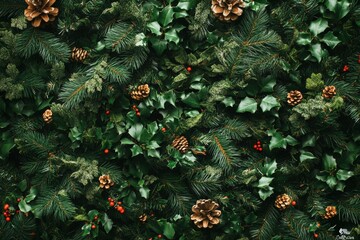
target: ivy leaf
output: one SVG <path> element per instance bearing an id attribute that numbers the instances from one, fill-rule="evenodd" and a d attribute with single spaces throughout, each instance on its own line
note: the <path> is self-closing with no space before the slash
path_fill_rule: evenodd
<path id="1" fill-rule="evenodd" d="M 262 101 L 260 105 L 261 108 L 263 112 L 269 111 L 274 108 L 276 107 L 280 107 L 280 103 L 278 102 L 276 98 L 270 95 L 269 95 L 265 97 Z"/>
<path id="2" fill-rule="evenodd" d="M 330 171 L 336 169 L 337 165 L 336 163 L 336 159 L 333 156 L 326 154 L 324 155 L 322 161 L 323 159 L 324 168 L 325 170 Z"/>
<path id="3" fill-rule="evenodd" d="M 301 153 L 300 158 L 300 162 L 303 162 L 307 160 L 316 159 L 316 157 L 310 152 L 302 150 L 300 150 Z"/>
<path id="4" fill-rule="evenodd" d="M 222 103 L 227 107 L 233 107 L 235 103 L 235 101 L 232 97 L 228 97 L 228 98 L 223 99 Z"/>
<path id="5" fill-rule="evenodd" d="M 311 45 L 310 50 L 312 56 L 315 57 L 318 62 L 321 62 L 323 56 L 324 58 L 325 54 L 325 51 L 321 48 L 321 44 L 318 43 L 316 44 Z"/>
<path id="6" fill-rule="evenodd" d="M 171 29 L 165 33 L 165 40 L 169 41 L 170 42 L 175 42 L 173 43 L 178 44 L 180 40 L 180 39 L 175 29 Z"/>
<path id="7" fill-rule="evenodd" d="M 160 32 L 161 27 L 159 23 L 157 21 L 153 21 L 155 22 L 152 22 L 148 24 L 147 25 L 148 29 L 153 33 L 158 36 L 162 35 L 161 34 L 161 30 Z"/>
<path id="8" fill-rule="evenodd" d="M 173 21 L 174 17 L 173 19 L 174 12 L 172 6 L 168 5 L 170 6 L 167 6 L 160 12 L 158 20 L 159 20 L 160 24 L 164 27 L 166 26 Z"/>
<path id="9" fill-rule="evenodd" d="M 255 113 L 257 109 L 257 104 L 256 100 L 252 98 L 247 97 L 241 101 L 236 111 L 236 112 L 240 113 L 247 112 Z"/>
<path id="10" fill-rule="evenodd" d="M 309 29 L 311 33 L 315 36 L 316 36 L 321 33 L 325 31 L 328 27 L 328 21 L 322 18 L 319 18 L 315 21 L 311 22 Z"/>
<path id="11" fill-rule="evenodd" d="M 299 33 L 299 36 L 296 42 L 298 43 L 296 44 L 303 45 L 310 45 L 310 44 L 312 40 L 311 34 L 307 32 L 303 32 Z"/>
<path id="12" fill-rule="evenodd" d="M 286 143 L 292 146 L 294 146 L 298 144 L 298 141 L 294 138 L 292 136 L 288 135 L 285 139 Z"/>
<path id="13" fill-rule="evenodd" d="M 334 32 L 329 32 L 324 35 L 324 36 L 320 41 L 324 42 L 327 45 L 333 49 L 335 48 L 337 44 L 341 42 L 333 33 Z"/>
<path id="14" fill-rule="evenodd" d="M 347 171 L 345 170 L 339 169 L 336 174 L 336 176 L 338 180 L 342 180 L 344 181 L 348 179 L 354 175 L 355 174 L 351 171 Z"/>

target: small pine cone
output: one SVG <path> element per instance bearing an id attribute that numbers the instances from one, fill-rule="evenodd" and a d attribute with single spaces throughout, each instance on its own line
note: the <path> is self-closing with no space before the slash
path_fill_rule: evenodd
<path id="1" fill-rule="evenodd" d="M 52 121 L 52 116 L 53 114 L 51 110 L 49 109 L 45 110 L 45 111 L 42 116 L 44 121 L 44 122 L 49 123 Z"/>
<path id="2" fill-rule="evenodd" d="M 301 92 L 297 90 L 292 90 L 294 91 L 290 91 L 287 95 L 287 101 L 289 105 L 294 106 L 300 103 L 301 102 L 303 97 Z"/>
<path id="3" fill-rule="evenodd" d="M 215 225 L 216 225 L 220 223 L 220 219 L 221 211 L 216 209 L 219 208 L 219 204 L 215 202 L 210 199 L 201 199 L 197 201 L 195 205 L 193 205 L 192 210 L 193 214 L 191 215 L 191 219 L 198 228 L 211 228 Z"/>
<path id="4" fill-rule="evenodd" d="M 188 152 L 187 151 L 189 146 L 188 141 L 184 136 L 179 136 L 181 137 L 177 137 L 173 140 L 172 144 L 172 148 L 173 147 L 182 153 Z"/>
<path id="5" fill-rule="evenodd" d="M 130 92 L 130 97 L 136 100 L 142 100 L 148 97 L 150 93 L 150 89 L 148 84 L 143 84 L 145 85 L 140 85 L 135 89 Z"/>
<path id="6" fill-rule="evenodd" d="M 139 216 L 139 220 L 143 223 L 145 223 L 147 220 L 147 215 L 145 214 L 143 214 Z"/>
<path id="7" fill-rule="evenodd" d="M 103 175 L 99 177 L 100 187 L 101 188 L 109 189 L 110 187 L 114 185 L 114 183 L 111 179 L 109 175 Z"/>
<path id="8" fill-rule="evenodd" d="M 219 20 L 227 22 L 234 21 L 238 19 L 238 17 L 242 15 L 245 4 L 243 0 L 212 0 L 212 4 L 211 9 L 213 13 Z"/>
<path id="9" fill-rule="evenodd" d="M 88 55 L 88 51 L 85 50 L 81 48 L 74 47 L 72 51 L 71 58 L 75 61 L 79 62 L 83 62 L 87 57 Z"/>
<path id="10" fill-rule="evenodd" d="M 285 194 L 278 195 L 275 201 L 275 207 L 281 210 L 285 210 L 286 208 L 290 207 L 292 200 L 290 196 L 284 193 Z"/>
<path id="11" fill-rule="evenodd" d="M 336 96 L 336 87 L 334 86 L 327 86 L 323 89 L 322 93 L 322 97 L 329 99 L 331 99 L 335 94 Z"/>
<path id="12" fill-rule="evenodd" d="M 330 219 L 337 215 L 337 213 L 336 206 L 327 206 L 325 210 L 326 211 L 324 215 L 322 215 L 322 218 L 325 219 Z"/>

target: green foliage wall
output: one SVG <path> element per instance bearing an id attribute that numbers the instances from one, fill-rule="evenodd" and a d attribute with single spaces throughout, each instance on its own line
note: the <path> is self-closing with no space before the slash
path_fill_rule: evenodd
<path id="1" fill-rule="evenodd" d="M 52 5 L 60 10 L 54 21 L 43 22 L 37 29 L 23 16 L 28 3 L 18 0 L 0 0 L 0 202 L 4 208 L 4 217 L 0 217 L 0 239 L 207 239 L 225 240 L 242 239 L 278 240 L 283 239 L 334 239 L 339 235 L 355 240 L 360 234 L 360 126 L 360 3 L 356 0 L 265 0 L 245 1 L 244 13 L 234 22 L 221 22 L 212 13 L 210 1 L 196 0 L 122 0 L 58 0 Z M 212 199 L 218 203 L 222 212 L 219 224 L 210 229 L 198 229 L 190 219 L 192 207 L 198 199 Z M 140 101 L 133 100 L 129 93 L 142 84 L 148 84 L 151 95 Z M 276 197 L 284 192 L 292 198 L 293 205 L 282 211 L 273 206 Z M 177 136 L 185 136 L 190 144 L 188 150 L 183 154 L 170 145 Z M 288 93 L 294 90 L 302 92 L 302 102 L 294 106 L 289 105 Z M 89 53 L 83 62 L 71 59 L 73 47 L 81 48 Z M 107 174 L 115 184 L 108 189 L 99 187 L 99 178 Z M 327 206 L 335 206 L 338 214 L 332 219 L 323 219 Z M 336 94 L 328 99 L 322 94 L 326 86 L 335 86 Z M 51 121 L 45 122 L 42 114 L 48 109 L 52 111 Z M 349 230 L 349 234 L 339 234 L 340 228 Z"/>

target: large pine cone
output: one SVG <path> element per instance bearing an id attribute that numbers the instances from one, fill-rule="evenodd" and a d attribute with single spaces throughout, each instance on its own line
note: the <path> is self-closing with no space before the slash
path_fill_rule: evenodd
<path id="1" fill-rule="evenodd" d="M 72 51 L 72 53 L 71 58 L 76 61 L 79 62 L 83 62 L 86 58 L 88 56 L 88 52 L 85 50 L 81 48 L 74 47 Z"/>
<path id="2" fill-rule="evenodd" d="M 282 195 L 278 195 L 275 201 L 275 207 L 281 210 L 285 210 L 286 208 L 290 207 L 292 200 L 290 196 L 286 194 L 280 194 Z"/>
<path id="3" fill-rule="evenodd" d="M 177 137 L 173 140 L 172 145 L 173 147 L 182 153 L 186 153 L 188 149 L 189 145 L 188 140 L 183 136 L 179 136 L 181 137 Z"/>
<path id="4" fill-rule="evenodd" d="M 228 22 L 237 20 L 239 16 L 241 16 L 243 12 L 242 8 L 246 7 L 245 6 L 245 3 L 241 0 L 212 0 L 212 5 L 211 9 L 213 13 L 219 20 Z"/>
<path id="5" fill-rule="evenodd" d="M 330 99 L 331 98 L 335 95 L 336 95 L 336 87 L 334 86 L 327 86 L 323 89 L 322 93 L 322 97 Z"/>
<path id="6" fill-rule="evenodd" d="M 53 21 L 55 20 L 55 18 L 58 14 L 58 8 L 52 7 L 52 5 L 57 1 L 55 0 L 25 0 L 25 1 L 28 5 L 27 9 L 25 9 L 24 14 L 26 18 L 28 21 L 32 21 L 32 26 L 37 27 L 39 27 L 42 21 L 42 20 L 46 22 Z"/>
<path id="7" fill-rule="evenodd" d="M 45 111 L 42 116 L 44 121 L 44 122 L 49 123 L 52 121 L 52 116 L 53 114 L 51 110 L 49 109 L 45 110 Z"/>
<path id="8" fill-rule="evenodd" d="M 199 199 L 201 200 L 197 200 L 196 205 L 193 206 L 192 209 L 193 214 L 191 216 L 191 220 L 193 220 L 195 225 L 199 228 L 212 228 L 214 224 L 215 225 L 219 224 L 220 223 L 220 219 L 219 218 L 221 214 L 221 211 L 216 209 L 219 208 L 219 204 L 209 199 Z"/>
<path id="9" fill-rule="evenodd" d="M 327 206 L 325 210 L 326 211 L 324 215 L 321 217 L 325 219 L 330 219 L 337 215 L 337 213 L 336 206 Z"/>
<path id="10" fill-rule="evenodd" d="M 290 91 L 287 95 L 287 101 L 289 105 L 294 106 L 298 104 L 302 101 L 303 97 L 301 92 L 297 90 L 292 90 L 294 91 Z"/>
<path id="11" fill-rule="evenodd" d="M 134 90 L 130 92 L 131 98 L 135 99 L 136 100 L 141 100 L 148 97 L 150 93 L 150 89 L 148 84 L 143 84 L 145 85 L 140 85 Z"/>
<path id="12" fill-rule="evenodd" d="M 100 187 L 101 188 L 109 189 L 110 187 L 114 185 L 114 183 L 110 177 L 109 175 L 103 175 L 99 177 Z"/>

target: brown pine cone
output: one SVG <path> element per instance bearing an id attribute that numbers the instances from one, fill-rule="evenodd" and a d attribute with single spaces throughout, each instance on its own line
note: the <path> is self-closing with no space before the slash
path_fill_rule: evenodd
<path id="1" fill-rule="evenodd" d="M 52 113 L 51 109 L 47 109 L 47 111 L 46 109 L 42 116 L 44 121 L 47 123 L 50 123 L 52 121 L 52 117 L 53 113 Z"/>
<path id="2" fill-rule="evenodd" d="M 145 214 L 143 214 L 139 216 L 139 220 L 143 223 L 145 223 L 147 220 L 147 215 Z"/>
<path id="3" fill-rule="evenodd" d="M 100 187 L 101 188 L 109 189 L 110 187 L 114 185 L 114 183 L 111 179 L 109 175 L 103 175 L 99 177 Z"/>
<path id="4" fill-rule="evenodd" d="M 329 99 L 331 99 L 335 94 L 336 96 L 336 87 L 334 86 L 327 86 L 323 89 L 322 93 L 322 97 Z"/>
<path id="5" fill-rule="evenodd" d="M 177 137 L 173 140 L 172 144 L 172 148 L 173 147 L 182 153 L 186 153 L 188 149 L 189 146 L 188 141 L 184 136 L 179 136 L 181 137 Z"/>
<path id="6" fill-rule="evenodd" d="M 85 50 L 81 48 L 74 47 L 72 51 L 72 53 L 71 58 L 75 61 L 79 62 L 83 62 L 86 58 L 88 55 L 88 51 Z"/>
<path id="7" fill-rule="evenodd" d="M 212 4 L 211 9 L 213 13 L 219 20 L 228 22 L 237 20 L 239 16 L 241 16 L 243 12 L 243 8 L 245 7 L 245 3 L 241 0 L 212 0 Z"/>
<path id="8" fill-rule="evenodd" d="M 150 89 L 148 84 L 143 84 L 145 85 L 140 85 L 135 89 L 130 92 L 131 99 L 132 98 L 136 100 L 143 100 L 143 99 L 148 97 L 150 93 Z"/>
<path id="9" fill-rule="evenodd" d="M 215 225 L 219 224 L 220 223 L 220 219 L 221 211 L 216 209 L 219 208 L 219 204 L 215 202 L 210 199 L 199 199 L 201 200 L 197 200 L 196 204 L 192 207 L 192 210 L 193 214 L 191 215 L 191 219 L 198 228 L 211 228 Z"/>
<path id="10" fill-rule="evenodd" d="M 290 196 L 284 193 L 285 194 L 278 195 L 275 201 L 275 207 L 281 210 L 285 210 L 286 208 L 290 207 L 292 200 Z"/>
<path id="11" fill-rule="evenodd" d="M 32 21 L 32 26 L 37 27 L 39 27 L 43 19 L 44 22 L 54 21 L 56 16 L 57 16 L 59 11 L 58 8 L 52 7 L 52 5 L 57 1 L 55 0 L 25 0 L 25 1 L 28 5 L 27 9 L 24 10 L 24 14 L 26 18 L 28 21 Z"/>
<path id="12" fill-rule="evenodd" d="M 301 92 L 297 90 L 292 90 L 294 91 L 290 91 L 287 95 L 287 101 L 289 105 L 294 106 L 300 103 L 301 102 L 303 97 Z"/>
<path id="13" fill-rule="evenodd" d="M 325 210 L 326 211 L 324 215 L 322 215 L 322 218 L 325 219 L 330 219 L 337 215 L 337 213 L 336 206 L 327 206 Z"/>

